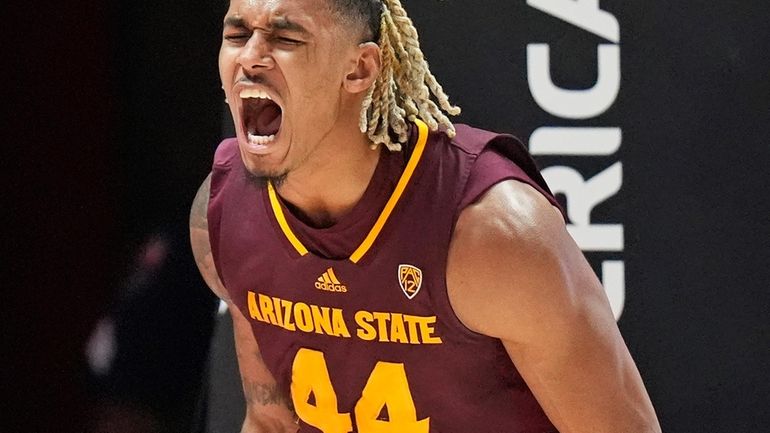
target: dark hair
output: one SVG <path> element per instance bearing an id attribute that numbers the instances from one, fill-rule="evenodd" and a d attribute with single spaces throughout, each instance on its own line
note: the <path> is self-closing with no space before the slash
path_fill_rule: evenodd
<path id="1" fill-rule="evenodd" d="M 350 20 L 354 24 L 361 25 L 366 32 L 364 38 L 367 41 L 372 41 L 377 42 L 380 38 L 380 32 L 381 18 L 383 7 L 381 0 L 327 0 L 334 13 Z"/>

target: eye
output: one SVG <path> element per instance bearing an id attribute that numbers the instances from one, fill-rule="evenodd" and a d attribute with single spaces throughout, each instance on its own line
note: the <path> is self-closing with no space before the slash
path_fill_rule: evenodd
<path id="1" fill-rule="evenodd" d="M 296 46 L 300 45 L 304 43 L 303 41 L 286 37 L 282 36 L 278 36 L 274 38 L 275 42 L 280 44 L 292 46 Z"/>
<path id="2" fill-rule="evenodd" d="M 248 33 L 242 32 L 238 32 L 240 33 L 229 33 L 224 35 L 224 39 L 229 42 L 236 43 L 244 43 L 248 40 L 251 35 Z"/>

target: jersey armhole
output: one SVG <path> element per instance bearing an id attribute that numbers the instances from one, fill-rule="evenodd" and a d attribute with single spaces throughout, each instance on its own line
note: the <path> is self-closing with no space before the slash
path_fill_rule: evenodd
<path id="1" fill-rule="evenodd" d="M 534 161 L 526 153 L 522 156 L 515 153 L 511 156 L 510 152 L 503 153 L 497 146 L 487 145 L 477 156 L 471 167 L 463 191 L 459 198 L 452 224 L 452 233 L 459 217 L 463 210 L 478 201 L 490 188 L 506 180 L 514 180 L 528 185 L 536 190 L 541 194 L 555 207 L 566 217 L 564 210 L 550 191 L 534 165 Z M 493 338 L 479 333 L 469 328 L 460 320 L 450 302 L 448 291 L 444 292 L 441 301 L 443 313 L 448 315 L 449 325 L 470 340 Z M 522 164 L 525 168 L 519 165 L 517 160 L 526 157 Z M 446 278 L 444 282 L 445 288 L 447 284 Z"/>
<path id="2" fill-rule="evenodd" d="M 508 180 L 516 180 L 532 187 L 540 193 L 554 206 L 564 213 L 559 203 L 545 185 L 541 185 L 535 180 L 516 163 L 493 148 L 487 146 L 478 156 L 471 171 L 458 205 L 456 219 L 466 207 L 478 201 L 490 188 L 499 183 Z"/>

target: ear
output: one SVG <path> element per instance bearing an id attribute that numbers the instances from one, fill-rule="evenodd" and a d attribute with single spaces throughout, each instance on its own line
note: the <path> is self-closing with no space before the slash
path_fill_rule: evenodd
<path id="1" fill-rule="evenodd" d="M 370 88 L 376 80 L 379 75 L 381 68 L 381 56 L 379 46 L 373 42 L 366 42 L 360 44 L 357 49 L 357 57 L 344 79 L 343 86 L 348 92 L 355 94 L 363 92 Z"/>

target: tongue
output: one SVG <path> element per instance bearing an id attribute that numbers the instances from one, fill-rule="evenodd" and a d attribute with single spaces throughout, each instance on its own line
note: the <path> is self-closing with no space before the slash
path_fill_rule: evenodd
<path id="1" fill-rule="evenodd" d="M 267 136 L 273 135 L 277 133 L 281 125 L 282 115 L 280 107 L 274 103 L 267 103 L 260 111 L 256 119 L 256 131 L 258 135 Z"/>

